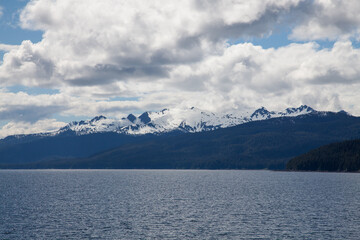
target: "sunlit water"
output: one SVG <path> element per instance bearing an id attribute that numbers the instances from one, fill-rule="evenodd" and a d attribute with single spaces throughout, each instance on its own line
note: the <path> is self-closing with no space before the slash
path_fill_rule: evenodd
<path id="1" fill-rule="evenodd" d="M 175 170 L 153 171 L 129 170 L 89 171 L 60 171 L 0 171 L 0 239 L 360 239 L 360 174 L 322 173 L 296 173 L 261 171 L 179 171 Z"/>

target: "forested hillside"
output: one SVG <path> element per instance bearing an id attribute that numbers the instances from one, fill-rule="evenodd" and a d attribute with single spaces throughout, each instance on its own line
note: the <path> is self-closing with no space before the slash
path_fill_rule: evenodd
<path id="1" fill-rule="evenodd" d="M 334 171 L 355 172 L 360 170 L 360 140 L 351 140 L 338 143 L 335 143 L 320 147 L 300 156 L 294 158 L 290 160 L 287 164 L 287 170 L 304 171 Z"/>

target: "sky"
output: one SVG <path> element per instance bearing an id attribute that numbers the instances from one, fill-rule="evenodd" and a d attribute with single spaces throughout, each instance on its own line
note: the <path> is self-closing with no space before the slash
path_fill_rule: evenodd
<path id="1" fill-rule="evenodd" d="M 360 14 L 360 0 L 185 0 L 180 1 L 162 0 L 145 1 L 141 0 L 76 0 L 0 0 L 0 138 L 14 134 L 24 134 L 56 130 L 72 120 L 88 119 L 98 115 L 117 118 L 133 113 L 137 114 L 147 111 L 156 111 L 166 108 L 185 108 L 194 106 L 207 111 L 220 112 L 246 111 L 263 106 L 270 110 L 282 110 L 288 107 L 297 107 L 304 104 L 323 111 L 335 111 L 344 110 L 356 116 L 360 115 Z"/>

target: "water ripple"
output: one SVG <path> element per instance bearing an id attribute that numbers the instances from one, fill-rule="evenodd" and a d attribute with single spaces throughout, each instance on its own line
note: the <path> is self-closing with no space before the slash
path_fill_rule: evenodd
<path id="1" fill-rule="evenodd" d="M 59 171 L 0 171 L 0 239 L 358 239 L 360 230 L 360 174 L 322 173 L 295 173 L 260 171 L 175 171 L 170 170 L 158 171 L 124 170 L 92 171 Z"/>

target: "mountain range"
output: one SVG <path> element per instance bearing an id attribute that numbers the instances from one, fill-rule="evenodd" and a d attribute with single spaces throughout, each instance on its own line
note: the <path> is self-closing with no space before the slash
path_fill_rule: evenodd
<path id="1" fill-rule="evenodd" d="M 158 112 L 145 112 L 137 117 L 130 113 L 126 118 L 118 119 L 110 119 L 103 116 L 97 116 L 90 120 L 72 122 L 57 131 L 49 133 L 42 133 L 41 136 L 53 136 L 61 134 L 65 132 L 71 132 L 77 135 L 83 135 L 96 133 L 113 132 L 121 134 L 135 135 L 154 134 L 162 134 L 177 131 L 187 133 L 192 133 L 205 131 L 209 131 L 221 128 L 225 128 L 234 126 L 249 122 L 262 120 L 279 117 L 292 117 L 317 112 L 310 107 L 303 105 L 298 108 L 289 108 L 281 112 L 269 111 L 263 107 L 260 108 L 251 113 L 247 112 L 241 112 L 222 114 L 204 111 L 194 107 L 186 109 L 164 109 Z"/>
<path id="2" fill-rule="evenodd" d="M 352 116 L 343 111 L 337 113 L 317 111 L 307 106 L 302 106 L 298 108 L 289 108 L 281 112 L 269 111 L 262 107 L 251 113 L 219 114 L 202 111 L 196 108 L 184 109 L 165 109 L 159 112 L 146 112 L 137 117 L 131 114 L 121 120 L 109 119 L 103 116 L 99 116 L 89 120 L 71 123 L 57 131 L 46 133 L 10 136 L 0 141 L 0 167 L 7 168 L 236 168 L 257 169 L 261 168 L 284 169 L 286 163 L 289 159 L 312 149 L 328 143 L 360 137 L 360 118 Z"/>

